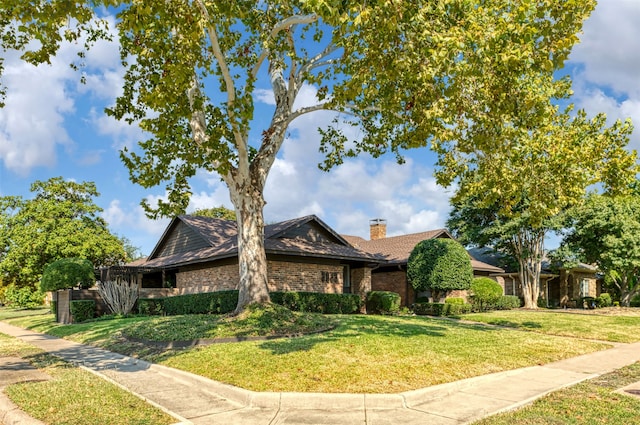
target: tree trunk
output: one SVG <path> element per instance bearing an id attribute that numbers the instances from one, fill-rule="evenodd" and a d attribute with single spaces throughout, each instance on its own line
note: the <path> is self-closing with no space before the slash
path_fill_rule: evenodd
<path id="1" fill-rule="evenodd" d="M 519 276 L 523 293 L 524 303 L 524 308 L 529 309 L 538 309 L 538 299 L 540 291 L 541 259 L 542 261 L 544 233 L 539 233 L 535 232 L 529 234 L 521 235 L 516 245 L 515 252 L 518 258 L 519 266 Z"/>

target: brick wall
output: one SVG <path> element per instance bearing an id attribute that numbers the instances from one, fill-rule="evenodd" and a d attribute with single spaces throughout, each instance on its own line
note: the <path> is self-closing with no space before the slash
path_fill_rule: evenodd
<path id="1" fill-rule="evenodd" d="M 335 293 L 343 293 L 343 274 L 344 266 L 337 263 L 333 264 L 320 264 L 304 262 L 282 261 L 268 261 L 268 286 L 270 291 L 301 291 Z M 237 264 L 227 264 L 215 267 L 197 267 L 185 268 L 176 274 L 176 286 L 179 293 L 213 292 L 221 290 L 236 289 L 239 281 L 239 272 Z"/>
<path id="2" fill-rule="evenodd" d="M 371 289 L 374 291 L 389 291 L 398 293 L 401 298 L 401 306 L 408 306 L 415 301 L 415 293 L 412 287 L 407 283 L 406 272 L 401 270 L 394 271 L 385 271 L 371 274 Z"/>

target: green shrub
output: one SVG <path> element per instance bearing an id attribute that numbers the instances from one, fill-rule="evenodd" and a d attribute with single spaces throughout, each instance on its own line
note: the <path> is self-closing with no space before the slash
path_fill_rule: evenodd
<path id="1" fill-rule="evenodd" d="M 359 312 L 361 304 L 360 297 L 356 294 L 321 293 L 309 292 L 285 292 L 275 291 L 270 293 L 271 301 L 276 304 L 284 306 L 293 311 L 313 312 L 325 314 L 351 314 Z"/>
<path id="2" fill-rule="evenodd" d="M 95 314 L 95 300 L 71 300 L 70 303 L 70 311 L 72 318 L 72 322 L 77 323 L 83 322 L 88 320 L 94 318 Z"/>
<path id="3" fill-rule="evenodd" d="M 597 297 L 596 298 L 596 303 L 597 307 L 601 308 L 605 307 L 609 307 L 613 305 L 612 296 L 608 293 L 603 293 Z"/>
<path id="4" fill-rule="evenodd" d="M 137 310 L 139 314 L 144 315 L 152 316 L 153 315 L 165 315 L 164 302 L 165 298 L 155 298 L 151 299 L 147 298 L 139 298 L 137 301 Z"/>
<path id="5" fill-rule="evenodd" d="M 451 298 L 447 298 L 444 300 L 445 304 L 452 304 L 461 305 L 465 304 L 465 300 L 463 298 L 457 297 L 449 297 Z"/>
<path id="6" fill-rule="evenodd" d="M 370 291 L 367 296 L 367 301 L 366 305 L 368 313 L 379 314 L 393 314 L 398 312 L 400 306 L 401 298 L 398 293 L 387 291 Z"/>
<path id="7" fill-rule="evenodd" d="M 95 278 L 93 265 L 89 260 L 76 258 L 68 258 L 55 261 L 45 267 L 40 284 L 40 289 L 42 292 L 55 291 L 61 289 L 67 289 L 79 286 L 85 288 L 92 287 L 95 283 Z"/>
<path id="8" fill-rule="evenodd" d="M 503 295 L 491 306 L 497 310 L 509 310 L 519 308 L 521 307 L 521 301 L 519 297 L 512 295 Z"/>
<path id="9" fill-rule="evenodd" d="M 416 291 L 423 291 L 430 290 L 434 299 L 438 300 L 441 294 L 446 295 L 449 291 L 469 289 L 473 276 L 473 272 L 469 255 L 461 244 L 451 239 L 442 239 L 438 238 L 425 240 L 417 244 L 410 254 L 407 265 L 407 279 Z"/>
<path id="10" fill-rule="evenodd" d="M 630 301 L 630 306 L 633 307 L 640 307 L 640 295 L 635 295 Z"/>
<path id="11" fill-rule="evenodd" d="M 537 307 L 540 308 L 548 308 L 548 303 L 545 297 L 539 296 L 537 300 Z"/>
<path id="12" fill-rule="evenodd" d="M 472 311 L 472 304 L 442 303 L 415 303 L 413 306 L 413 310 L 416 315 L 445 316 L 456 316 L 469 313 Z"/>
<path id="13" fill-rule="evenodd" d="M 50 303 L 50 311 L 55 317 L 57 314 L 57 301 L 52 300 Z"/>
<path id="14" fill-rule="evenodd" d="M 44 294 L 39 291 L 27 286 L 19 288 L 13 283 L 6 287 L 4 294 L 5 301 L 9 306 L 23 308 L 34 308 L 42 306 L 44 302 Z"/>
<path id="15" fill-rule="evenodd" d="M 238 301 L 238 290 L 226 290 L 207 293 L 188 294 L 164 298 L 163 305 L 165 315 L 204 314 L 225 314 L 233 311 L 237 305 Z"/>
<path id="16" fill-rule="evenodd" d="M 620 302 L 618 301 L 614 301 L 613 304 L 614 307 L 620 307 Z"/>
<path id="17" fill-rule="evenodd" d="M 596 306 L 596 299 L 593 297 L 588 296 L 586 297 L 582 297 L 579 302 L 579 307 L 581 308 L 590 309 L 594 309 Z"/>
<path id="18" fill-rule="evenodd" d="M 475 309 L 479 311 L 483 311 L 489 308 L 489 306 L 495 304 L 503 294 L 503 288 L 494 280 L 486 277 L 474 278 L 471 284 L 471 299 Z"/>

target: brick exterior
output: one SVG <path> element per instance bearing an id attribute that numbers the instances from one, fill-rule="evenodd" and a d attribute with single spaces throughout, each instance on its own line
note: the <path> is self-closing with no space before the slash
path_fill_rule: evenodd
<path id="1" fill-rule="evenodd" d="M 396 270 L 394 271 L 388 271 L 373 273 L 371 277 L 371 287 L 373 291 L 389 291 L 398 293 L 401 298 L 401 306 L 408 306 L 415 302 L 415 298 L 416 298 L 414 289 L 407 283 L 406 272 L 401 270 Z"/>
<path id="2" fill-rule="evenodd" d="M 337 262 L 322 264 L 312 262 L 290 261 L 279 261 L 269 260 L 267 264 L 268 270 L 268 283 L 269 291 L 300 291 L 330 293 L 343 293 L 344 271 L 345 266 Z M 228 263 L 216 266 L 208 265 L 185 268 L 176 273 L 176 282 L 177 292 L 181 294 L 187 293 L 210 292 L 222 290 L 236 289 L 239 281 L 238 263 Z M 351 287 L 353 292 L 369 291 L 371 287 L 371 274 L 369 268 L 351 269 Z"/>

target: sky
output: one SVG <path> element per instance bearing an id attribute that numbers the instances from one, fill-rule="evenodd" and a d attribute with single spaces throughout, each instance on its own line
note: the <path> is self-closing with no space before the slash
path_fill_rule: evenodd
<path id="1" fill-rule="evenodd" d="M 102 214 L 114 234 L 127 237 L 145 255 L 150 254 L 170 219 L 150 220 L 139 205 L 143 198 L 153 201 L 165 196 L 164 187 L 145 189 L 130 182 L 128 171 L 118 157 L 122 147 L 133 147 L 142 137 L 140 130 L 105 116 L 103 109 L 112 105 L 120 90 L 123 77 L 117 46 L 103 41 L 88 53 L 86 60 L 87 85 L 79 84 L 79 74 L 68 67 L 75 54 L 71 46 L 64 47 L 51 64 L 34 67 L 20 61 L 16 53 L 5 54 L 4 83 L 8 89 L 5 108 L 0 109 L 0 196 L 16 195 L 31 198 L 30 185 L 35 181 L 60 176 L 70 180 L 95 182 L 101 195 L 94 200 L 103 210 Z M 427 148 L 406 151 L 406 164 L 398 165 L 392 157 L 372 158 L 365 155 L 350 160 L 328 172 L 319 171 L 317 165 L 320 161 L 318 128 L 331 121 L 332 113 L 320 112 L 303 116 L 292 123 L 290 134 L 277 157 L 265 187 L 265 221 L 270 223 L 314 213 L 339 233 L 369 238 L 369 219 L 380 218 L 387 219 L 387 236 L 418 232 L 444 227 L 450 209 L 448 200 L 453 190 L 438 187 L 433 176 L 435 157 Z M 604 111 L 610 120 L 631 118 L 637 127 L 630 140 L 630 149 L 640 149 L 640 0 L 601 0 L 584 25 L 580 43 L 575 47 L 563 72 L 572 77 L 575 107 L 585 109 L 590 116 Z M 192 180 L 193 195 L 188 211 L 222 205 L 232 208 L 227 189 L 217 175 L 202 172 Z M 265 87 L 256 93 L 256 110 L 273 102 Z M 314 87 L 304 87 L 299 102 L 310 102 L 316 96 Z"/>

